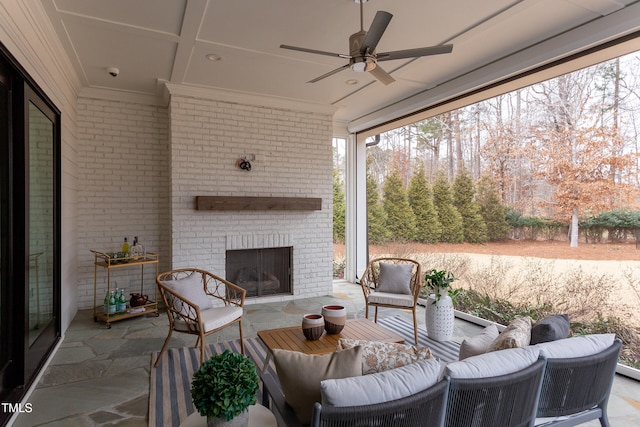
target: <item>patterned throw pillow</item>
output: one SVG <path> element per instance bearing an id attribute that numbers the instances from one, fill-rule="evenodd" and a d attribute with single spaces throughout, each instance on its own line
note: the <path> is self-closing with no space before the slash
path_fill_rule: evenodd
<path id="1" fill-rule="evenodd" d="M 530 344 L 531 332 L 533 320 L 528 316 L 524 317 L 520 317 L 513 320 L 500 334 L 494 341 L 491 346 L 489 351 L 493 351 L 514 348 L 521 348 Z"/>
<path id="2" fill-rule="evenodd" d="M 341 338 L 338 343 L 337 350 L 342 350 L 352 348 L 358 346 L 362 348 L 362 375 L 389 370 L 410 364 L 419 360 L 432 359 L 432 354 L 429 348 L 402 344 L 360 340 Z"/>

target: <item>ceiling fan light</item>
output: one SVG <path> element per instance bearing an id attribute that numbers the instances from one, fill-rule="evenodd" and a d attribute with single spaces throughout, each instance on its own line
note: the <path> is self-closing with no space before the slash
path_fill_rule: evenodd
<path id="1" fill-rule="evenodd" d="M 353 71 L 360 72 L 365 72 L 367 67 L 367 63 L 365 62 L 353 62 L 355 63 L 351 64 L 351 68 Z"/>

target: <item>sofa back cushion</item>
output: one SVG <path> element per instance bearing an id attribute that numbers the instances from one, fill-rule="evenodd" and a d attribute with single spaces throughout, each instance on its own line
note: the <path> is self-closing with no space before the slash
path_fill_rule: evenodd
<path id="1" fill-rule="evenodd" d="M 430 387 L 438 382 L 443 376 L 443 365 L 434 359 L 428 359 L 409 364 L 398 368 L 363 376 L 341 379 L 331 379 L 322 381 L 320 386 L 322 398 L 322 405 L 341 407 L 375 404 L 395 400 L 415 394 Z"/>
<path id="2" fill-rule="evenodd" d="M 578 336 L 534 345 L 532 348 L 537 348 L 543 356 L 549 359 L 554 358 L 571 358 L 589 356 L 601 352 L 612 345 L 615 338 L 615 334 L 589 334 L 591 335 Z"/>
<path id="3" fill-rule="evenodd" d="M 452 378 L 483 378 L 492 377 L 509 374 L 530 366 L 539 359 L 540 350 L 533 347 L 526 347 L 501 350 L 470 357 L 461 361 L 448 363 L 445 371 L 447 375 Z"/>

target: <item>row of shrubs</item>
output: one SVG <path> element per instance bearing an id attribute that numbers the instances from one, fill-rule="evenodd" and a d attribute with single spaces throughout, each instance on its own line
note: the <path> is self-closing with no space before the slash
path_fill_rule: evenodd
<path id="1" fill-rule="evenodd" d="M 604 211 L 597 215 L 583 217 L 579 222 L 579 228 L 580 234 L 587 243 L 599 243 L 606 240 L 617 243 L 623 243 L 633 239 L 637 241 L 640 237 L 640 212 L 626 209 L 615 209 L 617 210 Z M 510 208 L 506 208 L 506 219 L 511 229 L 510 237 L 516 239 L 536 240 L 541 238 L 551 240 L 568 235 L 569 224 L 557 220 L 533 216 L 524 216 L 519 212 Z"/>

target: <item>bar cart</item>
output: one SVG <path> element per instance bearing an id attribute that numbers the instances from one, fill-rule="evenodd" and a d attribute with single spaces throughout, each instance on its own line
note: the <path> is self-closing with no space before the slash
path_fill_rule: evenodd
<path id="1" fill-rule="evenodd" d="M 158 274 L 158 253 L 147 253 L 143 256 L 120 257 L 115 253 L 110 253 L 91 250 L 94 255 L 94 321 L 105 321 L 107 328 L 111 328 L 111 323 L 117 321 L 152 313 L 159 317 L 157 297 L 157 288 L 155 285 L 155 278 Z M 143 304 L 136 307 L 132 307 L 128 303 L 125 310 L 113 312 L 105 312 L 103 305 L 98 305 L 97 284 L 97 275 L 98 267 L 107 269 L 107 296 L 111 290 L 111 270 L 116 269 L 141 267 L 140 295 L 144 295 L 144 271 L 145 265 L 155 266 L 155 272 L 153 290 L 153 300 L 149 299 Z"/>

